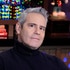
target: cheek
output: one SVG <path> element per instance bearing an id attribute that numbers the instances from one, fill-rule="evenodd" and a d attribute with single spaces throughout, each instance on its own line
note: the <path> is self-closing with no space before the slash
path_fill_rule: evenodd
<path id="1" fill-rule="evenodd" d="M 43 40 L 45 36 L 45 33 L 42 33 L 41 36 L 42 41 Z"/>
<path id="2" fill-rule="evenodd" d="M 26 42 L 30 42 L 30 33 L 27 31 L 23 31 L 23 33 L 21 33 L 22 41 L 26 43 Z"/>

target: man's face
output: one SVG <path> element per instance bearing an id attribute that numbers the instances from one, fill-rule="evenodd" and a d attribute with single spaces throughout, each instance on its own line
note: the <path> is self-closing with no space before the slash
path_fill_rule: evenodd
<path id="1" fill-rule="evenodd" d="M 28 47 L 32 49 L 36 49 L 39 48 L 42 43 L 44 39 L 46 26 L 46 20 L 41 14 L 35 13 L 29 13 L 26 18 L 26 20 L 24 24 L 23 23 L 23 28 L 21 28 L 19 29 L 18 38 L 19 36 L 18 40 L 24 44 L 28 45 Z"/>

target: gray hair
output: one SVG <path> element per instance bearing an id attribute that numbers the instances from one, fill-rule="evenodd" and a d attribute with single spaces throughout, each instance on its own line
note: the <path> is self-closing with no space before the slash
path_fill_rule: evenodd
<path id="1" fill-rule="evenodd" d="M 40 7 L 35 7 L 37 8 L 28 8 L 25 10 L 23 10 L 19 18 L 18 17 L 18 21 L 21 25 L 22 24 L 25 22 L 26 18 L 26 16 L 30 13 L 34 13 L 32 12 L 37 13 L 38 13 L 44 16 L 46 20 L 46 24 L 48 20 L 48 13 L 44 8 Z"/>

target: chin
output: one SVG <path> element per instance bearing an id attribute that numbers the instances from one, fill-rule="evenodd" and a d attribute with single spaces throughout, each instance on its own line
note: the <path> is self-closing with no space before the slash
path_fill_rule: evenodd
<path id="1" fill-rule="evenodd" d="M 36 50 L 40 47 L 29 47 L 33 50 Z"/>
<path id="2" fill-rule="evenodd" d="M 27 47 L 33 50 L 35 50 L 39 48 L 40 46 L 40 44 L 38 43 L 24 43 Z"/>
<path id="3" fill-rule="evenodd" d="M 34 50 L 38 49 L 40 46 L 30 45 L 29 47 Z"/>

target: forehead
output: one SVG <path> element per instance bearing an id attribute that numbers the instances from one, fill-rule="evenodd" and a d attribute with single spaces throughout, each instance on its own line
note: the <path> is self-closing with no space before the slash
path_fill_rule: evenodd
<path id="1" fill-rule="evenodd" d="M 34 12 L 30 13 L 29 13 L 26 18 L 26 22 L 31 23 L 35 23 L 43 25 L 46 25 L 46 20 L 44 16 L 42 14 L 38 13 L 32 13 Z"/>
<path id="2" fill-rule="evenodd" d="M 31 12 L 32 13 L 28 13 L 27 17 L 34 17 L 32 16 L 37 17 L 40 16 L 38 17 L 43 17 L 45 20 L 45 18 L 41 13 Z"/>

